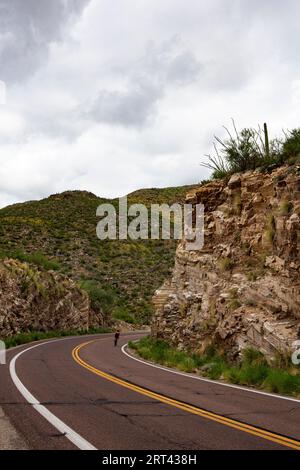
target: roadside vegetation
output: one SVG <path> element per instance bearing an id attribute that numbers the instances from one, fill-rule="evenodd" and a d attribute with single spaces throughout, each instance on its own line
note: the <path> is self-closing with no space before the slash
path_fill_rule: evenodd
<path id="1" fill-rule="evenodd" d="M 239 363 L 232 363 L 224 353 L 218 352 L 216 348 L 210 347 L 202 354 L 189 354 L 170 346 L 165 342 L 161 340 L 155 340 L 148 337 L 144 337 L 138 342 L 130 342 L 129 347 L 146 360 L 152 361 L 166 366 L 176 368 L 182 371 L 198 373 L 203 376 L 216 380 L 223 380 L 230 383 L 254 387 L 271 392 L 295 396 L 300 398 L 300 366 L 295 366 L 291 364 L 287 358 L 278 357 L 273 364 L 268 364 L 265 358 L 259 351 L 249 348 L 244 350 L 242 358 Z"/>
<path id="2" fill-rule="evenodd" d="M 285 132 L 284 138 L 279 139 L 277 138 L 269 139 L 268 130 L 266 123 L 263 128 L 256 129 L 252 128 L 245 128 L 239 131 L 232 119 L 232 131 L 224 126 L 227 134 L 227 138 L 223 139 L 217 136 L 214 137 L 214 154 L 207 155 L 208 161 L 201 164 L 212 171 L 212 179 L 218 179 L 227 178 L 234 173 L 239 173 L 251 170 L 259 169 L 263 172 L 268 172 L 284 164 L 292 165 L 296 163 L 300 163 L 300 128 Z"/>
<path id="3" fill-rule="evenodd" d="M 5 344 L 7 349 L 20 345 L 25 344 L 36 341 L 49 339 L 54 338 L 60 338 L 70 336 L 78 336 L 94 334 L 110 333 L 112 330 L 109 328 L 91 328 L 88 330 L 78 330 L 58 331 L 54 330 L 45 332 L 39 331 L 26 332 L 17 334 L 4 339 Z"/>

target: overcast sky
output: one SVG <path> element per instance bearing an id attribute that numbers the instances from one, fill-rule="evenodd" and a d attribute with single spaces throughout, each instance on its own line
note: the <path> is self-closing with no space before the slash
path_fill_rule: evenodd
<path id="1" fill-rule="evenodd" d="M 238 126 L 256 126 L 267 120 L 271 135 L 279 134 L 282 128 L 299 127 L 300 89 L 299 30 L 300 0 L 144 0 L 0 0 L 0 78 L 6 85 L 6 103 L 0 104 L 0 206 L 30 199 L 36 199 L 69 189 L 84 189 L 106 197 L 123 195 L 137 188 L 171 186 L 196 183 L 209 175 L 200 165 L 204 154 L 211 152 L 213 134 L 222 135 L 222 124 L 230 125 L 230 118 L 234 117 Z"/>

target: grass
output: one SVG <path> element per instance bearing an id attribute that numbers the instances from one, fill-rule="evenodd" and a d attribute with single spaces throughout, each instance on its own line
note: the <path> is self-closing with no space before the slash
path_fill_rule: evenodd
<path id="1" fill-rule="evenodd" d="M 226 257 L 224 257 L 220 259 L 218 263 L 219 267 L 219 269 L 223 272 L 231 270 L 233 267 L 233 262 L 230 258 Z"/>
<path id="2" fill-rule="evenodd" d="M 256 387 L 260 389 L 272 392 L 300 397 L 300 366 L 294 366 L 290 363 L 285 362 L 285 366 L 280 367 L 278 360 L 276 365 L 270 365 L 260 351 L 250 348 L 243 350 L 242 360 L 238 363 L 234 363 L 228 360 L 225 354 L 219 353 L 214 347 L 210 347 L 202 354 L 190 354 L 170 346 L 164 341 L 151 339 L 150 337 L 146 337 L 137 342 L 130 342 L 129 347 L 134 350 L 137 354 L 143 358 L 169 367 L 173 367 L 185 372 L 197 372 L 211 379 L 216 379 L 223 380 L 230 383 Z"/>
<path id="3" fill-rule="evenodd" d="M 57 331 L 49 331 L 45 332 L 39 331 L 26 332 L 17 334 L 4 339 L 3 340 L 5 343 L 7 349 L 20 345 L 25 344 L 36 341 L 54 338 L 59 338 L 69 336 L 78 336 L 90 334 L 97 334 L 108 333 L 112 331 L 111 329 L 107 328 L 91 328 L 88 330 L 79 330 Z"/>
<path id="4" fill-rule="evenodd" d="M 114 309 L 113 314 L 113 318 L 117 320 L 121 320 L 128 323 L 133 324 L 137 324 L 137 321 L 133 316 L 126 308 L 118 307 Z"/>
<path id="5" fill-rule="evenodd" d="M 22 262 L 30 263 L 47 270 L 52 270 L 56 271 L 60 270 L 60 264 L 55 260 L 50 260 L 40 252 L 34 252 L 30 254 L 26 254 L 21 250 L 12 251 L 2 252 L 0 255 L 0 259 L 9 258 L 16 259 Z"/>
<path id="6" fill-rule="evenodd" d="M 231 299 L 229 303 L 229 307 L 231 311 L 233 311 L 237 309 L 241 306 L 241 304 L 238 299 Z"/>

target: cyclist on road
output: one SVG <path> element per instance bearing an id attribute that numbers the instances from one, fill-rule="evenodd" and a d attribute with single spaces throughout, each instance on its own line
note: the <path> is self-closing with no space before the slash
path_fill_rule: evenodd
<path id="1" fill-rule="evenodd" d="M 114 346 L 116 347 L 120 336 L 120 332 L 118 329 L 115 333 L 114 338 Z"/>

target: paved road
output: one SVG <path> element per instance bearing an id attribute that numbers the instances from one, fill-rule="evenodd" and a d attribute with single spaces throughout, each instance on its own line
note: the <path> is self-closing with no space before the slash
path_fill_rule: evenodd
<path id="1" fill-rule="evenodd" d="M 47 342 L 39 345 L 26 345 L 8 352 L 9 361 L 22 351 L 25 351 L 10 364 L 16 385 L 12 381 L 8 366 L 0 366 L 0 404 L 30 449 L 75 449 L 79 447 L 103 449 L 161 449 L 166 450 L 205 449 L 279 449 L 300 448 L 300 407 L 300 402 L 271 397 L 171 373 L 136 361 L 123 353 L 121 346 L 129 340 L 140 337 L 137 333 L 122 335 L 120 345 L 115 348 L 110 334 L 85 338 L 79 337 Z"/>

